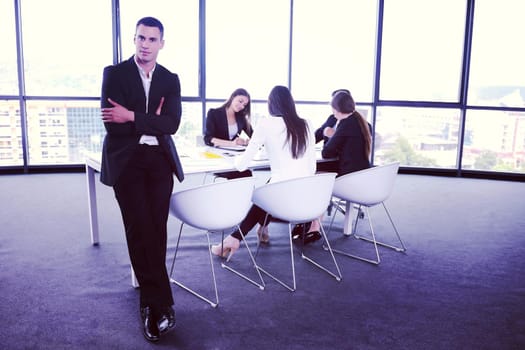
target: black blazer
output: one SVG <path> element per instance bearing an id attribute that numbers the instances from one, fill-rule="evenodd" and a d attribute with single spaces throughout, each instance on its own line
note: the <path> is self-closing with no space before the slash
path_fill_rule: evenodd
<path id="1" fill-rule="evenodd" d="M 368 168 L 371 166 L 368 158 L 365 154 L 364 145 L 365 141 L 358 122 L 357 117 L 351 116 L 340 121 L 334 134 L 325 144 L 322 150 L 322 158 L 338 158 L 338 168 L 337 172 L 339 176 L 352 172 Z M 371 132 L 371 126 L 368 122 L 369 128 Z"/>
<path id="2" fill-rule="evenodd" d="M 119 123 L 104 123 L 107 133 L 104 139 L 102 154 L 101 173 L 100 181 L 108 186 L 113 186 L 138 145 L 140 137 L 144 134 L 156 136 L 160 145 L 164 150 L 176 176 L 182 181 L 183 175 L 182 168 L 170 135 L 175 134 L 180 124 L 182 111 L 181 100 L 180 82 L 177 74 L 172 73 L 161 65 L 157 64 L 153 74 L 149 93 L 148 112 L 146 114 L 146 98 L 140 75 L 133 57 L 126 61 L 104 68 L 101 98 L 101 108 L 112 107 L 106 99 L 110 98 L 135 113 L 135 122 Z M 159 105 L 161 97 L 165 97 L 160 116 L 154 114 Z"/>
<path id="3" fill-rule="evenodd" d="M 204 141 L 206 145 L 213 146 L 211 142 L 211 138 L 217 138 L 221 139 L 230 140 L 228 129 L 228 125 L 225 107 L 222 107 L 214 109 L 210 109 L 207 114 L 205 131 L 204 136 Z M 250 138 L 252 135 L 252 130 L 249 126 L 246 118 L 240 116 L 236 116 L 237 127 L 239 134 L 243 129 Z"/>
<path id="4" fill-rule="evenodd" d="M 325 136 L 324 135 L 324 129 L 327 127 L 331 127 L 332 129 L 335 125 L 337 121 L 337 120 L 332 113 L 327 119 L 322 125 L 322 126 L 318 128 L 315 132 L 315 135 L 316 143 L 321 142 L 319 141 L 324 140 L 325 144 L 327 142 L 329 138 Z"/>

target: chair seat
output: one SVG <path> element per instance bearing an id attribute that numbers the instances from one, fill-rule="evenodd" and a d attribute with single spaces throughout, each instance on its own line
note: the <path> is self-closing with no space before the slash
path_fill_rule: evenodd
<path id="1" fill-rule="evenodd" d="M 375 259 L 371 259 L 353 254 L 347 251 L 338 249 L 333 249 L 334 253 L 339 253 L 350 257 L 377 265 L 381 262 L 378 247 L 379 245 L 403 252 L 407 250 L 401 238 L 386 206 L 385 202 L 391 195 L 399 167 L 399 161 L 394 163 L 378 166 L 347 174 L 336 179 L 334 185 L 333 192 L 333 196 L 339 199 L 336 207 L 339 207 L 341 201 L 346 201 L 346 206 L 345 211 L 352 208 L 352 205 L 358 205 L 358 212 L 350 235 L 374 244 Z M 379 241 L 376 238 L 369 209 L 380 204 L 384 209 L 393 228 L 401 246 L 396 246 Z M 363 209 L 366 213 L 366 217 L 368 221 L 370 230 L 371 238 L 355 234 L 359 220 L 365 218 L 361 214 Z M 329 230 L 330 233 L 337 211 L 336 209 L 332 218 Z M 348 216 L 350 212 L 344 213 Z"/>
<path id="2" fill-rule="evenodd" d="M 332 191 L 336 174 L 334 173 L 323 173 L 305 177 L 299 178 L 273 183 L 269 183 L 254 190 L 252 201 L 254 203 L 273 217 L 283 222 L 288 223 L 288 237 L 290 249 L 290 254 L 292 274 L 292 284 L 284 281 L 257 263 L 257 268 L 262 272 L 289 290 L 296 291 L 296 280 L 294 258 L 294 247 L 292 242 L 291 227 L 292 223 L 301 223 L 315 220 L 319 220 L 321 231 L 326 242 L 329 245 L 323 228 L 318 217 L 322 215 L 331 199 Z M 307 256 L 301 247 L 301 257 L 315 266 L 326 272 L 338 281 L 343 279 L 334 255 L 329 246 L 328 248 L 331 258 L 336 270 L 336 274 Z"/>
<path id="3" fill-rule="evenodd" d="M 255 183 L 253 177 L 245 177 L 237 179 L 206 184 L 193 188 L 180 191 L 172 194 L 170 205 L 170 214 L 179 219 L 181 223 L 170 273 L 170 281 L 197 297 L 215 307 L 219 304 L 219 300 L 211 247 L 210 232 L 219 231 L 224 235 L 224 231 L 233 228 L 237 228 L 248 212 L 252 204 L 251 199 Z M 206 232 L 208 253 L 215 296 L 214 301 L 206 297 L 172 277 L 183 230 L 185 224 Z M 245 276 L 241 276 L 264 290 L 264 281 L 256 266 L 254 258 L 246 241 L 245 243 L 252 263 L 261 282 L 256 282 Z"/>

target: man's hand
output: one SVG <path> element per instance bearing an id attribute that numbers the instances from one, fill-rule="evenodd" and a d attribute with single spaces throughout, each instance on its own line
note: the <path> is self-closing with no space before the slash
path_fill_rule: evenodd
<path id="1" fill-rule="evenodd" d="M 102 117 L 103 122 L 124 123 L 131 121 L 134 121 L 134 112 L 127 109 L 109 98 L 108 97 L 108 102 L 114 107 L 104 108 L 101 109 Z M 162 107 L 163 100 L 161 100 L 161 103 L 158 109 L 160 111 L 161 105 Z"/>
<path id="2" fill-rule="evenodd" d="M 155 114 L 158 115 L 162 114 L 161 113 L 162 108 L 164 101 L 164 97 L 161 97 L 161 99 L 159 105 L 156 110 Z"/>

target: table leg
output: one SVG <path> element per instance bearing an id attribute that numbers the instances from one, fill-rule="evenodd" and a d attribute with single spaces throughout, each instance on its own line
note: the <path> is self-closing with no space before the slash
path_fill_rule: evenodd
<path id="1" fill-rule="evenodd" d="M 346 201 L 345 206 L 345 213 L 343 229 L 343 233 L 346 235 L 351 235 L 353 232 L 353 222 L 352 218 L 353 206 L 352 202 Z"/>
<path id="2" fill-rule="evenodd" d="M 133 288 L 139 288 L 139 284 L 135 274 L 132 266 L 130 266 L 131 274 L 131 283 Z"/>
<path id="3" fill-rule="evenodd" d="M 89 211 L 90 225 L 91 241 L 93 245 L 98 245 L 99 241 L 99 234 L 98 217 L 96 197 L 95 171 L 96 170 L 87 164 L 86 163 L 86 172 L 88 195 L 88 203 Z"/>

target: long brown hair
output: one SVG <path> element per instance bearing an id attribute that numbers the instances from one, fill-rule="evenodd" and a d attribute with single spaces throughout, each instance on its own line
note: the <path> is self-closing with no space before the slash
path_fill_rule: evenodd
<path id="1" fill-rule="evenodd" d="M 369 125 L 365 118 L 355 109 L 355 102 L 349 91 L 339 91 L 333 95 L 331 103 L 331 107 L 338 111 L 342 113 L 350 113 L 350 116 L 353 116 L 357 118 L 364 140 L 364 145 L 365 155 L 368 159 L 370 157 L 372 140 Z"/>
<path id="2" fill-rule="evenodd" d="M 221 107 L 228 108 L 232 104 L 233 100 L 236 96 L 243 96 L 247 98 L 248 102 L 245 107 L 241 110 L 235 113 L 235 117 L 240 117 L 245 119 L 247 123 L 247 127 L 248 131 L 252 132 L 251 120 L 250 115 L 251 117 L 251 99 L 250 95 L 246 89 L 242 88 L 238 88 L 233 91 L 229 98 Z"/>
<path id="3" fill-rule="evenodd" d="M 290 146 L 291 153 L 294 159 L 297 159 L 303 156 L 307 148 L 308 126 L 305 120 L 299 117 L 296 111 L 294 100 L 288 88 L 287 87 L 278 85 L 273 88 L 270 93 L 268 99 L 268 103 L 269 115 L 277 117 L 282 117 L 286 126 L 287 137 L 286 141 Z"/>

